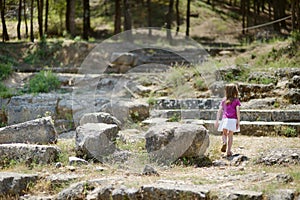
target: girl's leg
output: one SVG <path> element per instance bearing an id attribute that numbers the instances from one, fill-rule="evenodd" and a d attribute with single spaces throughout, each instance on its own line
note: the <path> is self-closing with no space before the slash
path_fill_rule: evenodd
<path id="1" fill-rule="evenodd" d="M 222 141 L 223 143 L 221 148 L 221 152 L 226 152 L 227 144 L 227 129 L 223 129 L 222 136 Z"/>
<path id="2" fill-rule="evenodd" d="M 230 156 L 232 155 L 231 148 L 232 148 L 233 140 L 233 132 L 231 131 L 229 131 L 228 136 L 228 140 L 227 151 L 227 155 Z"/>

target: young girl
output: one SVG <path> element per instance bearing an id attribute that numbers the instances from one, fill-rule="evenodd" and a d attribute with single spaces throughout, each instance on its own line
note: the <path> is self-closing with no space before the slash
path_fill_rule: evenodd
<path id="1" fill-rule="evenodd" d="M 233 133 L 235 132 L 239 132 L 240 130 L 240 106 L 241 106 L 240 102 L 238 98 L 238 89 L 236 85 L 234 84 L 229 84 L 225 86 L 225 96 L 221 102 L 217 114 L 215 125 L 217 129 L 218 127 L 218 131 L 222 131 L 222 138 L 223 144 L 221 150 L 223 152 L 227 152 L 227 156 L 232 156 L 231 147 L 232 147 L 233 139 Z M 219 125 L 219 120 L 222 113 L 222 120 L 220 124 Z"/>

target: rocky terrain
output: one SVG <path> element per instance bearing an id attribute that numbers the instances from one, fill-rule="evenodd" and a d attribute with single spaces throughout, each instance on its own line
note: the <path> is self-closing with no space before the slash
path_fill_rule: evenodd
<path id="1" fill-rule="evenodd" d="M 1 122 L 7 126 L 0 128 L 1 153 L 0 194 L 3 199 L 299 199 L 300 172 L 300 128 L 299 85 L 300 69 L 296 67 L 264 72 L 250 72 L 248 82 L 236 81 L 239 87 L 242 104 L 241 117 L 241 132 L 234 136 L 233 157 L 226 157 L 220 152 L 221 138 L 213 126 L 219 101 L 223 96 L 223 88 L 229 76 L 238 77 L 245 69 L 234 65 L 218 67 L 212 65 L 186 68 L 184 73 L 180 74 L 179 67 L 175 67 L 174 63 L 184 62 L 188 64 L 195 59 L 201 63 L 207 56 L 201 51 L 181 50 L 161 50 L 149 49 L 132 51 L 133 47 L 129 46 L 130 53 L 120 53 L 120 44 L 111 44 L 94 48 L 80 67 L 75 67 L 77 74 L 65 69 L 53 69 L 60 82 L 60 90 L 48 93 L 18 95 L 0 99 L 0 116 Z M 22 71 L 16 65 L 16 72 L 6 81 L 6 85 L 17 88 L 25 85 L 36 72 L 29 68 Z M 199 90 L 194 87 L 196 76 L 188 72 L 197 70 L 204 79 L 204 87 Z M 270 83 L 251 83 L 251 79 L 270 80 Z M 98 62 L 109 57 L 114 58 L 108 63 Z M 100 54 L 106 50 L 108 55 Z M 178 81 L 184 76 L 184 82 Z"/>

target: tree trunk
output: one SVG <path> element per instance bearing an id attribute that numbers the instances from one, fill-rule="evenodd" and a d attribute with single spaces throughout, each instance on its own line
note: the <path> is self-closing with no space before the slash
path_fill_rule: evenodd
<path id="1" fill-rule="evenodd" d="M 89 0 L 83 0 L 83 10 L 84 8 L 83 17 L 83 38 L 84 40 L 88 40 L 90 32 L 90 9 Z"/>
<path id="2" fill-rule="evenodd" d="M 186 19 L 186 37 L 189 37 L 190 21 L 190 6 L 191 0 L 187 0 L 187 4 Z"/>
<path id="3" fill-rule="evenodd" d="M 151 0 L 147 0 L 147 4 L 148 18 L 148 24 L 149 30 L 148 34 L 151 38 L 152 34 L 152 19 L 151 12 L 152 14 L 151 4 Z"/>
<path id="4" fill-rule="evenodd" d="M 9 40 L 9 36 L 7 30 L 5 18 L 5 0 L 0 0 L 0 8 L 1 14 L 2 28 L 3 32 L 2 33 L 2 38 L 3 42 L 7 41 Z"/>
<path id="5" fill-rule="evenodd" d="M 176 0 L 176 22 L 177 26 L 176 31 L 176 35 L 178 35 L 180 28 L 180 19 L 179 4 L 179 0 Z"/>
<path id="6" fill-rule="evenodd" d="M 26 5 L 26 0 L 23 1 L 24 7 L 23 5 L 24 9 L 23 8 L 24 12 L 24 16 L 25 28 L 25 37 L 28 38 L 28 26 L 27 21 L 26 8 L 27 10 Z"/>
<path id="7" fill-rule="evenodd" d="M 75 32 L 75 11 L 76 1 L 74 0 L 67 0 L 66 3 L 66 31 L 72 36 L 70 37 L 75 37 L 76 33 Z"/>
<path id="8" fill-rule="evenodd" d="M 48 23 L 49 9 L 49 0 L 46 0 L 45 11 L 45 18 L 44 31 L 46 35 L 48 31 Z"/>
<path id="9" fill-rule="evenodd" d="M 37 0 L 38 15 L 38 19 L 39 33 L 40 39 L 44 38 L 43 37 L 43 0 Z"/>
<path id="10" fill-rule="evenodd" d="M 17 36 L 20 41 L 21 39 L 21 29 L 20 31 L 21 27 L 22 13 L 22 0 L 19 0 L 18 16 L 17 31 Z"/>
<path id="11" fill-rule="evenodd" d="M 279 11 L 278 2 L 274 0 L 273 1 L 273 16 L 274 20 L 280 19 L 279 18 Z M 277 21 L 277 23 L 274 23 L 273 26 L 274 30 L 278 32 L 280 32 L 280 25 Z"/>
<path id="12" fill-rule="evenodd" d="M 132 25 L 131 18 L 130 7 L 129 0 L 123 0 L 124 8 L 124 31 L 126 31 L 125 34 L 127 40 L 131 42 L 133 40 L 132 35 L 132 30 L 131 32 Z"/>
<path id="13" fill-rule="evenodd" d="M 34 4 L 34 0 L 31 0 L 30 16 L 30 38 L 31 42 L 34 42 L 34 37 L 33 22 L 33 16 Z"/>
<path id="14" fill-rule="evenodd" d="M 114 27 L 114 34 L 117 34 L 121 32 L 121 0 L 115 0 L 115 12 Z"/>
<path id="15" fill-rule="evenodd" d="M 300 30 L 300 1 L 298 0 L 296 2 L 296 8 L 297 22 L 297 28 L 299 32 Z"/>
<path id="16" fill-rule="evenodd" d="M 173 27 L 171 27 L 172 25 L 173 11 L 174 0 L 169 0 L 169 7 L 168 12 L 166 18 L 166 25 L 167 31 L 166 29 L 167 33 L 167 39 L 171 44 L 172 39 L 171 28 Z"/>
<path id="17" fill-rule="evenodd" d="M 242 19 L 242 34 L 245 34 L 246 22 L 246 14 L 245 9 L 246 11 L 246 6 L 245 1 L 247 0 L 241 0 L 241 5 Z"/>

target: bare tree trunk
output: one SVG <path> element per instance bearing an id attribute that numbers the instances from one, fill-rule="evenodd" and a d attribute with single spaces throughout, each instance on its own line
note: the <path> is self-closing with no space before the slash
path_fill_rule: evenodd
<path id="1" fill-rule="evenodd" d="M 84 4 L 83 9 L 84 9 L 83 16 L 84 14 L 83 19 L 83 38 L 84 40 L 88 40 L 90 32 L 90 9 L 89 0 L 83 0 L 83 6 Z"/>
<path id="2" fill-rule="evenodd" d="M 30 16 L 30 38 L 31 42 L 34 42 L 34 33 L 33 30 L 34 32 L 33 27 L 33 14 L 34 4 L 34 0 L 31 0 Z"/>
<path id="3" fill-rule="evenodd" d="M 44 38 L 43 37 L 43 3 L 44 5 L 43 0 L 37 0 L 38 16 L 39 33 L 40 39 Z"/>
<path id="4" fill-rule="evenodd" d="M 246 22 L 245 23 L 246 19 L 246 11 L 245 13 L 246 8 L 245 1 L 247 0 L 241 0 L 241 5 L 242 19 L 242 34 L 245 34 Z"/>
<path id="5" fill-rule="evenodd" d="M 18 16 L 17 31 L 17 36 L 20 41 L 21 39 L 21 29 L 20 31 L 21 27 L 22 13 L 22 0 L 19 0 Z"/>
<path id="6" fill-rule="evenodd" d="M 187 0 L 187 4 L 186 19 L 186 37 L 189 37 L 190 21 L 190 6 L 191 0 Z"/>
<path id="7" fill-rule="evenodd" d="M 46 35 L 48 31 L 48 23 L 49 9 L 49 0 L 46 0 L 45 13 L 45 20 L 44 29 Z"/>
<path id="8" fill-rule="evenodd" d="M 125 34 L 126 38 L 128 41 L 132 41 L 133 40 L 132 36 L 132 32 L 131 30 L 132 26 L 131 17 L 130 7 L 129 0 L 123 0 L 124 10 L 124 31 L 126 31 Z"/>
<path id="9" fill-rule="evenodd" d="M 25 29 L 25 37 L 28 38 L 28 26 L 27 19 L 26 8 L 27 10 L 26 5 L 26 0 L 24 0 L 23 4 L 24 4 L 23 8 L 24 7 L 23 11 L 24 9 L 24 15 Z"/>
<path id="10" fill-rule="evenodd" d="M 0 0 L 0 7 L 1 15 L 2 27 L 3 31 L 2 34 L 2 38 L 3 42 L 7 41 L 9 40 L 9 36 L 7 30 L 5 18 L 5 0 Z"/>
<path id="11" fill-rule="evenodd" d="M 176 0 L 176 22 L 177 26 L 176 31 L 176 35 L 178 35 L 180 28 L 180 20 L 179 5 L 179 0 Z"/>
<path id="12" fill-rule="evenodd" d="M 298 0 L 296 2 L 296 6 L 297 20 L 297 28 L 299 32 L 300 30 L 300 1 Z"/>
<path id="13" fill-rule="evenodd" d="M 148 24 L 149 30 L 148 34 L 151 38 L 152 34 L 152 28 L 151 30 L 152 24 L 152 19 L 151 12 L 152 14 L 151 4 L 151 0 L 147 0 L 147 4 L 148 18 Z"/>
<path id="14" fill-rule="evenodd" d="M 114 27 L 114 34 L 117 34 L 121 32 L 121 0 L 115 0 L 115 12 Z"/>
<path id="15" fill-rule="evenodd" d="M 291 13 L 292 19 L 291 17 L 292 23 L 292 30 L 293 32 L 296 28 L 296 7 L 295 3 L 296 5 L 296 0 L 292 0 L 291 3 Z"/>
<path id="16" fill-rule="evenodd" d="M 66 31 L 72 36 L 70 37 L 75 37 L 76 33 L 75 32 L 75 11 L 76 1 L 74 0 L 67 0 L 66 3 L 67 3 L 66 8 Z"/>
<path id="17" fill-rule="evenodd" d="M 166 29 L 167 33 L 167 40 L 170 41 L 170 44 L 172 40 L 171 27 L 172 25 L 173 11 L 174 0 L 169 0 L 169 7 L 168 12 L 166 18 L 166 25 L 167 31 Z"/>

